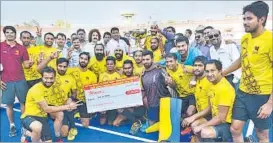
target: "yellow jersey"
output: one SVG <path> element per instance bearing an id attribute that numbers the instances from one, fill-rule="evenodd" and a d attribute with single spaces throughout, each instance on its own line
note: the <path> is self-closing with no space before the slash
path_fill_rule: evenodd
<path id="1" fill-rule="evenodd" d="M 111 73 L 105 72 L 101 74 L 99 78 L 99 82 L 110 81 L 120 79 L 121 77 L 119 73 L 115 72 Z"/>
<path id="2" fill-rule="evenodd" d="M 153 53 L 154 58 L 153 61 L 154 62 L 156 63 L 162 60 L 161 52 L 159 48 L 154 51 L 152 51 Z"/>
<path id="3" fill-rule="evenodd" d="M 68 74 L 62 75 L 60 75 L 57 73 L 55 82 L 52 87 L 53 93 L 56 96 L 48 96 L 46 99 L 47 103 L 50 105 L 57 106 L 64 105 L 69 97 L 71 96 L 72 90 L 76 90 L 76 84 L 75 80 L 72 76 Z"/>
<path id="4" fill-rule="evenodd" d="M 176 83 L 176 87 L 177 91 L 178 92 L 180 97 L 186 97 L 186 96 L 194 94 L 194 88 L 190 87 L 190 84 L 189 84 L 193 76 L 193 74 L 185 73 L 183 69 L 181 64 L 178 64 L 177 69 L 176 71 L 169 70 L 167 67 L 167 72 L 174 81 Z M 184 66 L 187 68 L 192 68 L 189 66 Z"/>
<path id="5" fill-rule="evenodd" d="M 119 77 L 122 79 L 126 78 L 128 77 L 124 74 L 123 74 Z"/>
<path id="6" fill-rule="evenodd" d="M 97 60 L 96 57 L 92 57 L 90 60 L 89 65 L 88 63 L 88 68 L 92 71 L 99 77 L 100 74 L 106 72 L 107 68 L 106 67 L 106 59 L 105 57 L 100 61 Z"/>
<path id="7" fill-rule="evenodd" d="M 268 30 L 267 29 L 264 33 L 257 37 L 253 38 L 251 36 L 249 33 L 243 36 L 241 43 L 241 61 L 242 75 L 239 88 L 243 91 L 250 94 L 266 94 L 270 95 L 272 92 L 272 65 L 273 61 L 272 54 L 272 32 Z"/>
<path id="8" fill-rule="evenodd" d="M 212 84 L 211 81 L 210 83 L 206 77 L 201 78 L 203 79 L 197 79 L 197 83 L 195 88 L 195 92 L 196 106 L 198 112 L 200 112 L 208 107 L 209 103 L 209 99 L 208 92 Z"/>
<path id="9" fill-rule="evenodd" d="M 34 46 L 27 48 L 28 53 L 29 55 L 29 59 L 31 59 L 35 62 L 34 63 L 31 67 L 27 69 L 28 68 L 24 68 L 24 74 L 27 81 L 36 80 L 41 78 L 41 74 L 39 73 L 37 69 L 38 63 L 38 59 L 40 51 L 40 49 L 36 47 L 32 47 Z"/>
<path id="10" fill-rule="evenodd" d="M 43 59 L 48 59 L 52 53 L 58 52 L 57 51 L 58 49 L 54 47 L 50 47 L 49 49 L 49 47 L 45 47 L 44 45 L 36 47 L 39 48 L 39 52 L 42 53 L 43 53 L 44 56 Z M 56 68 L 56 59 L 54 59 L 50 61 L 47 65 L 48 66 L 55 68 Z M 59 53 L 59 57 L 62 57 L 61 53 L 60 55 Z"/>
<path id="11" fill-rule="evenodd" d="M 145 66 L 141 65 L 135 64 L 134 67 L 134 75 L 140 76 L 143 72 L 145 68 L 143 67 Z"/>
<path id="12" fill-rule="evenodd" d="M 68 74 L 70 74 L 74 79 L 76 83 L 77 91 L 77 95 L 76 99 L 77 99 L 84 102 L 86 101 L 85 97 L 84 88 L 85 85 L 88 85 L 97 83 L 97 77 L 95 73 L 89 70 L 85 71 L 82 71 L 80 68 L 76 67 L 74 68 L 68 68 Z"/>
<path id="13" fill-rule="evenodd" d="M 133 67 L 135 64 L 135 60 L 133 58 L 126 55 L 123 55 L 123 56 L 122 60 L 118 61 L 117 59 L 116 61 L 116 65 L 115 66 L 116 70 L 120 70 L 123 69 L 123 62 L 126 60 L 131 60 L 133 63 Z"/>
<path id="14" fill-rule="evenodd" d="M 48 96 L 52 97 L 55 96 L 52 91 L 52 86 L 49 88 L 45 87 L 42 82 L 40 82 L 36 84 L 31 88 L 29 90 L 26 97 L 25 107 L 25 111 L 21 116 L 22 119 L 26 117 L 27 116 L 47 117 L 47 113 L 40 107 L 38 103 L 47 100 L 44 98 L 50 97 Z"/>
<path id="15" fill-rule="evenodd" d="M 144 44 L 146 49 L 148 50 L 152 50 L 151 47 L 151 40 L 153 36 L 152 35 L 148 35 L 145 40 Z M 164 49 L 164 46 L 167 40 L 164 35 L 158 33 L 156 36 L 158 38 L 162 40 L 163 47 Z"/>
<path id="16" fill-rule="evenodd" d="M 213 117 L 217 116 L 219 113 L 218 106 L 227 106 L 230 108 L 226 117 L 226 121 L 227 123 L 231 123 L 232 117 L 232 111 L 234 103 L 235 97 L 235 91 L 231 84 L 223 77 L 216 85 L 212 85 L 208 93 L 211 106 L 211 110 L 212 116 Z"/>

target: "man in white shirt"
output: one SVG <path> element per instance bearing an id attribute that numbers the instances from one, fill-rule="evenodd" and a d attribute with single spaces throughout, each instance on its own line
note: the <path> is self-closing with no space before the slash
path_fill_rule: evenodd
<path id="1" fill-rule="evenodd" d="M 82 50 L 85 52 L 88 52 L 89 53 L 91 57 L 95 56 L 94 52 L 94 48 L 97 43 L 97 42 L 101 40 L 101 35 L 98 29 L 93 29 L 89 32 L 88 36 L 88 40 L 90 42 L 88 43 L 84 46 Z"/>
<path id="2" fill-rule="evenodd" d="M 111 32 L 112 39 L 107 43 L 106 50 L 106 55 L 109 56 L 109 55 L 113 56 L 114 54 L 114 50 L 118 47 L 123 48 L 121 49 L 125 49 L 125 52 L 128 53 L 128 46 L 124 40 L 120 39 L 120 35 L 119 30 L 117 27 L 113 27 L 110 32 Z"/>
<path id="3" fill-rule="evenodd" d="M 211 41 L 212 46 L 210 49 L 210 53 L 211 59 L 215 59 L 221 61 L 223 66 L 223 70 L 227 68 L 240 57 L 240 54 L 238 49 L 236 45 L 234 44 L 226 44 L 222 39 L 220 30 L 212 29 L 209 34 L 209 36 L 208 36 Z M 227 79 L 234 88 L 235 86 L 235 85 L 239 80 L 241 76 L 241 71 L 240 69 L 226 76 Z"/>

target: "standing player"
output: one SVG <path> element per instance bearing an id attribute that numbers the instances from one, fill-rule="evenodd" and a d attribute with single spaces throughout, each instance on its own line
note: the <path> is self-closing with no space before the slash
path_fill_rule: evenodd
<path id="1" fill-rule="evenodd" d="M 237 94 L 234 106 L 233 115 L 233 119 L 231 129 L 232 134 L 234 142 L 243 142 L 242 130 L 245 123 L 248 119 L 252 120 L 256 129 L 256 134 L 260 142 L 269 142 L 269 128 L 271 128 L 272 118 L 270 117 L 272 113 L 273 100 L 272 98 L 273 94 L 272 89 L 272 66 L 273 62 L 272 45 L 272 32 L 265 29 L 265 26 L 269 10 L 269 6 L 264 2 L 259 1 L 251 3 L 243 8 L 244 20 L 244 26 L 247 33 L 243 37 L 241 41 L 241 57 L 233 63 L 230 67 L 223 71 L 223 75 L 226 75 L 242 67 L 242 75 L 240 85 Z"/>
<path id="2" fill-rule="evenodd" d="M 26 68 L 30 68 L 34 63 L 33 61 L 29 60 L 29 56 L 27 51 L 25 47 L 19 44 L 15 41 L 16 37 L 16 30 L 14 27 L 10 26 L 6 26 L 3 28 L 3 32 L 6 38 L 6 40 L 5 41 L 0 43 L 0 50 L 1 54 L 0 63 L 2 66 L 0 85 L 2 92 L 2 103 L 7 105 L 7 114 L 10 126 L 9 136 L 11 137 L 16 136 L 17 131 L 14 122 L 14 114 L 13 107 L 16 95 L 19 100 L 22 114 L 24 111 L 24 107 L 26 96 L 28 90 L 28 86 L 26 81 L 25 78 L 23 70 L 23 66 Z"/>

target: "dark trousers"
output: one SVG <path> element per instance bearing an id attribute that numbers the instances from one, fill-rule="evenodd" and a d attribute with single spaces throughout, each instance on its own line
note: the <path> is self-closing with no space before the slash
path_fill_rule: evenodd
<path id="1" fill-rule="evenodd" d="M 124 110 L 121 114 L 125 116 L 129 121 L 134 122 L 138 119 L 142 119 L 145 114 L 145 107 L 141 106 L 142 107 L 135 107 L 133 112 L 131 112 L 127 109 Z"/>

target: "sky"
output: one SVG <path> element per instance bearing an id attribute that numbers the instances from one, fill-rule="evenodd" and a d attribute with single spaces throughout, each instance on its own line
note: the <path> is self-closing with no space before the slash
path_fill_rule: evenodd
<path id="1" fill-rule="evenodd" d="M 122 13 L 134 13 L 135 15 L 132 22 L 135 24 L 147 23 L 151 16 L 151 21 L 186 20 L 220 19 L 222 19 L 227 15 L 240 15 L 244 6 L 254 1 L 1 1 L 1 25 L 13 25 L 18 24 L 20 25 L 27 21 L 34 19 L 40 23 L 40 25 L 50 25 L 54 23 L 58 20 L 65 20 L 74 25 L 81 26 L 79 25 L 98 26 L 121 25 L 123 22 Z M 269 4 L 270 10 L 270 15 L 272 15 L 272 1 L 265 1 Z"/>

